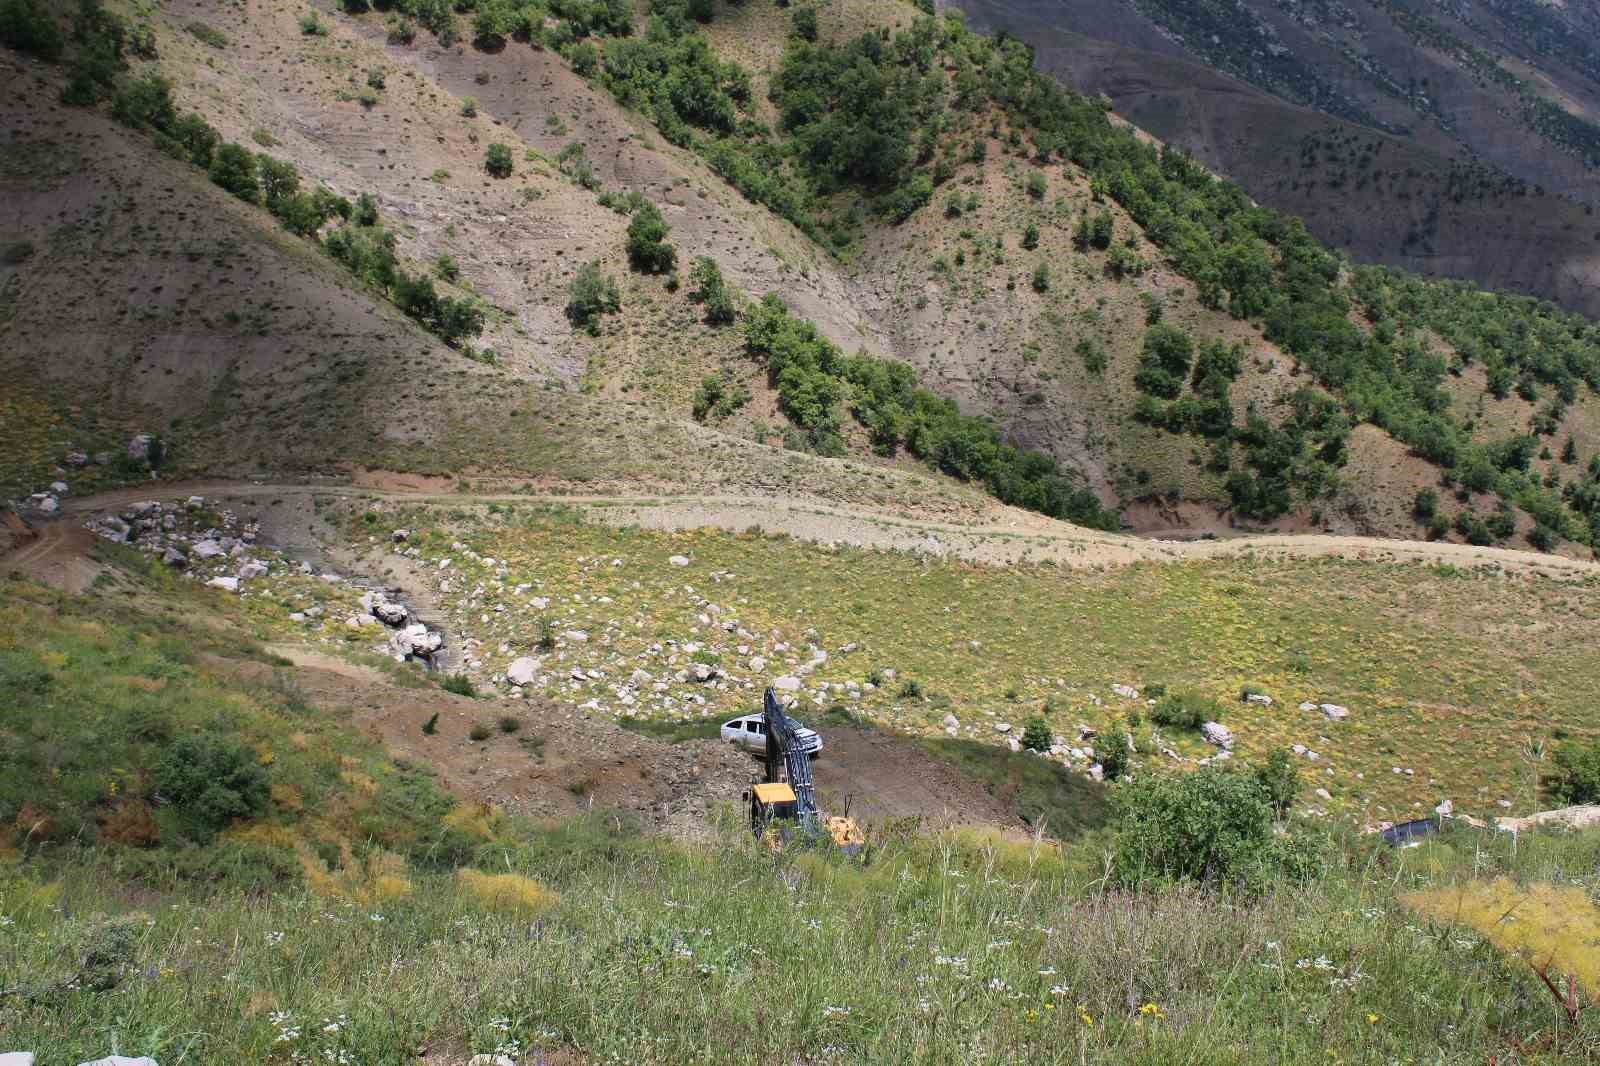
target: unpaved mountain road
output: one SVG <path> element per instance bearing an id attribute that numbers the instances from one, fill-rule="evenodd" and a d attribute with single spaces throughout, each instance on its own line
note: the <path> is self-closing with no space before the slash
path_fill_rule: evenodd
<path id="1" fill-rule="evenodd" d="M 578 508 L 593 522 L 662 530 L 706 528 L 788 534 L 802 540 L 859 547 L 920 552 L 989 565 L 1048 562 L 1075 568 L 1115 567 L 1145 562 L 1182 562 L 1227 559 L 1347 558 L 1371 562 L 1409 562 L 1474 568 L 1488 565 L 1509 572 L 1569 580 L 1600 577 L 1600 563 L 1557 555 L 1460 544 L 1312 534 L 1261 535 L 1225 540 L 1180 542 L 1151 540 L 1089 530 L 1016 509 L 997 507 L 994 522 L 955 524 L 885 515 L 871 510 L 771 497 L 718 496 L 576 495 L 517 493 L 466 494 L 369 488 L 343 483 L 202 480 L 182 483 L 153 483 L 62 501 L 62 516 L 91 514 L 129 502 L 200 495 L 226 502 L 297 495 L 368 499 L 452 506 L 489 502 L 557 505 Z"/>

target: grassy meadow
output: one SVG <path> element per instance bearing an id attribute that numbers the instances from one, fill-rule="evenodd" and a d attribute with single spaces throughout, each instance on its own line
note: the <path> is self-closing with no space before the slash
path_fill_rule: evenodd
<path id="1" fill-rule="evenodd" d="M 402 526 L 461 637 L 479 641 L 486 676 L 521 654 L 542 655 L 552 676 L 546 696 L 630 716 L 692 722 L 746 709 L 756 684 L 829 654 L 807 677 L 801 715 L 841 704 L 858 717 L 913 734 L 943 737 L 943 715 L 955 714 L 965 739 L 999 743 L 994 726 L 1044 714 L 1056 733 L 1075 743 L 1080 722 L 1103 731 L 1149 709 L 1113 694 L 1112 685 L 1157 686 L 1215 697 L 1245 759 L 1297 743 L 1320 756 L 1299 761 L 1308 789 L 1327 788 L 1327 810 L 1364 822 L 1405 819 L 1448 798 L 1460 809 L 1488 815 L 1535 809 L 1543 748 L 1564 736 L 1596 736 L 1593 708 L 1600 693 L 1600 607 L 1591 585 L 1447 567 L 1338 560 L 1224 560 L 1091 571 L 1042 566 L 999 569 L 886 552 L 828 548 L 758 533 L 660 532 L 610 528 L 556 509 L 495 505 L 356 513 L 352 536 Z M 673 685 L 678 701 L 619 703 L 616 689 L 638 665 L 674 665 L 668 641 L 698 645 L 732 681 L 719 688 Z M 1133 730 L 1142 750 L 1203 758 L 1208 749 L 1196 734 L 1152 729 L 1146 720 Z M 1349 707 L 1343 722 L 1297 708 L 1306 701 Z M 1239 702 L 1246 684 L 1272 696 L 1271 707 Z M 535 645 L 546 629 L 558 638 L 548 653 Z M 571 678 L 573 665 L 598 676 Z"/>

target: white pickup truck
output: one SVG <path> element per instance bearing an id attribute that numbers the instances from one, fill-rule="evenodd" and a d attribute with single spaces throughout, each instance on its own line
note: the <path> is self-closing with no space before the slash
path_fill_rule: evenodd
<path id="1" fill-rule="evenodd" d="M 766 751 L 767 735 L 767 725 L 763 714 L 750 714 L 730 720 L 722 725 L 720 735 L 724 742 L 741 745 L 751 751 L 762 752 Z M 823 741 L 819 734 L 791 718 L 802 748 L 808 756 L 816 757 L 823 749 Z"/>

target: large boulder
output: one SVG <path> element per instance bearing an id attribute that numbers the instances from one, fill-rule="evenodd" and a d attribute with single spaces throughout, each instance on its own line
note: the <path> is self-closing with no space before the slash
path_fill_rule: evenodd
<path id="1" fill-rule="evenodd" d="M 1346 707 L 1329 703 L 1324 703 L 1319 705 L 1320 710 L 1327 719 L 1336 721 L 1348 718 L 1349 712 Z"/>
<path id="2" fill-rule="evenodd" d="M 268 572 L 267 564 L 255 559 L 247 559 L 239 565 L 236 571 L 237 576 L 242 580 L 252 579 L 266 576 Z"/>
<path id="3" fill-rule="evenodd" d="M 772 686 L 775 690 L 786 692 L 795 692 L 799 691 L 802 685 L 800 678 L 790 675 L 777 678 L 773 681 Z"/>
<path id="4" fill-rule="evenodd" d="M 206 538 L 197 542 L 192 546 L 191 551 L 194 556 L 201 559 L 209 559 L 223 556 L 227 552 L 215 538 Z"/>
<path id="5" fill-rule="evenodd" d="M 539 668 L 539 661 L 532 657 L 524 656 L 513 661 L 506 669 L 506 678 L 509 683 L 516 686 L 524 686 L 534 682 Z"/>
<path id="6" fill-rule="evenodd" d="M 239 578 L 228 576 L 220 576 L 213 578 L 206 583 L 208 586 L 222 589 L 226 591 L 237 592 L 239 587 Z"/>
<path id="7" fill-rule="evenodd" d="M 184 553 L 175 547 L 168 547 L 163 554 L 162 559 L 162 563 L 170 567 L 179 568 L 187 566 L 188 560 Z"/>
<path id="8" fill-rule="evenodd" d="M 409 613 L 406 607 L 400 604 L 389 601 L 380 601 L 373 604 L 371 611 L 373 616 L 390 627 L 399 627 L 407 624 Z"/>
<path id="9" fill-rule="evenodd" d="M 1215 745 L 1226 751 L 1231 751 L 1234 743 L 1234 737 L 1230 730 L 1219 722 L 1209 721 L 1202 724 L 1201 729 L 1202 736 L 1206 741 Z"/>
<path id="10" fill-rule="evenodd" d="M 442 635 L 435 631 L 428 630 L 426 626 L 420 623 L 413 623 L 390 635 L 389 647 L 392 654 L 397 658 L 402 660 L 411 655 L 426 656 L 438 651 L 443 645 Z"/>

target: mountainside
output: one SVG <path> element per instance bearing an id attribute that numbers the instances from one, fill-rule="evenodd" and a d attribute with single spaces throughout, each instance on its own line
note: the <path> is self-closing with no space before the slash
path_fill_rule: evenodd
<path id="1" fill-rule="evenodd" d="M 1515 543 L 1586 553 L 1600 504 L 1591 458 L 1600 450 L 1600 328 L 1551 306 L 1342 264 L 1299 226 L 1032 70 L 1027 52 L 900 4 L 859 0 L 822 10 L 762 6 L 545 7 L 490 0 L 465 15 L 433 9 L 322 11 L 260 0 L 224 15 L 199 2 L 128 11 L 118 58 L 96 67 L 97 30 L 63 25 L 54 63 L 7 51 L 1 58 L 27 106 L 8 115 L 5 367 L 16 387 L 12 484 L 35 489 L 69 447 L 96 452 L 141 431 L 163 437 L 168 473 L 401 471 L 503 485 L 772 495 L 873 505 L 917 515 L 980 514 L 1001 502 L 1094 526 L 1200 533 L 1235 525 Z"/>
<path id="2" fill-rule="evenodd" d="M 1513 0 L 1440 4 L 1403 0 L 1356 0 L 1350 3 L 1287 3 L 1264 0 L 1198 4 L 1151 0 L 1079 0 L 1034 4 L 1002 0 L 957 5 L 981 27 L 1006 30 L 1036 47 L 1041 65 L 1081 91 L 1106 94 L 1119 113 L 1235 179 L 1262 202 L 1305 219 L 1316 235 L 1359 258 L 1433 275 L 1470 278 L 1488 286 L 1536 293 L 1592 314 L 1600 310 L 1600 67 L 1596 61 L 1600 16 L 1590 5 Z"/>

